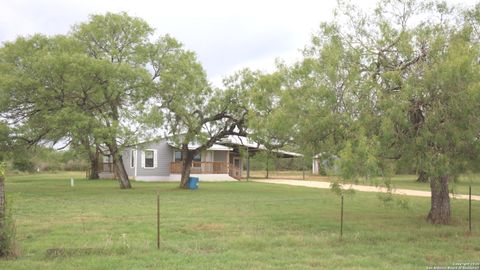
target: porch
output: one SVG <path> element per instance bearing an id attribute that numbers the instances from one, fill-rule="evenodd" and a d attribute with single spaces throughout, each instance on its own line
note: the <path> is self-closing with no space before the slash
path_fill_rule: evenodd
<path id="1" fill-rule="evenodd" d="M 191 173 L 194 174 L 227 174 L 228 172 L 228 164 L 225 162 L 198 162 L 194 161 L 192 162 Z M 181 160 L 176 162 L 171 162 L 170 167 L 170 173 L 181 173 L 182 164 Z"/>
<path id="2" fill-rule="evenodd" d="M 240 179 L 240 173 L 241 169 L 232 163 L 224 162 L 206 162 L 192 161 L 191 174 L 227 174 L 236 179 Z M 182 161 L 175 162 L 170 162 L 170 174 L 181 174 L 182 168 Z"/>

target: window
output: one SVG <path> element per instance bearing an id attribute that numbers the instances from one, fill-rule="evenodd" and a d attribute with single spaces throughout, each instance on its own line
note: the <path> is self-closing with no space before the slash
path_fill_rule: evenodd
<path id="1" fill-rule="evenodd" d="M 154 168 L 154 151 L 152 150 L 146 150 L 145 153 L 145 161 L 144 159 L 145 164 L 145 168 Z"/>
<path id="2" fill-rule="evenodd" d="M 135 150 L 131 150 L 130 155 L 130 162 L 131 168 L 134 168 L 135 166 L 135 160 L 136 152 Z"/>
<path id="3" fill-rule="evenodd" d="M 178 161 L 182 161 L 183 159 L 181 151 L 177 151 L 179 150 L 175 151 L 174 156 L 175 154 L 175 159 L 176 163 Z M 201 154 L 199 153 L 193 157 L 193 161 L 196 162 L 201 162 Z"/>
<path id="4" fill-rule="evenodd" d="M 180 161 L 182 160 L 182 156 L 181 151 L 175 151 L 175 162 Z"/>
<path id="5" fill-rule="evenodd" d="M 199 152 L 198 154 L 196 154 L 193 158 L 193 167 L 201 167 L 201 156 Z M 197 162 L 199 163 L 194 163 Z"/>

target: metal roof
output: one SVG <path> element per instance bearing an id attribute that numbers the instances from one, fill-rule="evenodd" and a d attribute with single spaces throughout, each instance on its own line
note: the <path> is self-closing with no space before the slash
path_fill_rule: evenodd
<path id="1" fill-rule="evenodd" d="M 218 144 L 214 144 L 209 148 L 206 150 L 217 151 L 231 151 L 234 149 L 223 145 Z M 194 150 L 200 147 L 202 145 L 191 143 L 188 145 L 188 149 L 190 150 Z M 173 142 L 169 141 L 167 143 L 171 146 L 175 148 L 181 148 Z"/>
<path id="2" fill-rule="evenodd" d="M 235 135 L 231 135 L 222 139 L 215 144 L 206 150 L 217 151 L 230 151 L 235 150 L 231 147 L 239 146 L 243 146 L 248 147 L 249 151 L 268 150 L 265 146 L 246 137 L 242 136 Z M 283 156 L 284 157 L 302 157 L 305 155 L 298 153 L 277 149 L 273 149 L 272 152 Z M 175 148 L 181 148 L 174 142 L 167 139 L 157 139 L 156 141 L 166 140 L 169 145 Z M 194 143 L 190 143 L 188 146 L 189 150 L 194 150 L 200 147 L 200 144 Z M 150 141 L 152 142 L 156 140 Z"/>
<path id="3" fill-rule="evenodd" d="M 248 150 L 267 150 L 267 148 L 263 145 L 256 142 L 246 137 L 242 136 L 233 135 L 227 137 L 223 139 L 219 142 L 220 144 L 231 145 L 244 146 L 248 148 L 250 149 Z M 301 157 L 305 156 L 303 154 L 277 149 L 273 149 L 272 152 L 283 155 L 289 157 Z"/>

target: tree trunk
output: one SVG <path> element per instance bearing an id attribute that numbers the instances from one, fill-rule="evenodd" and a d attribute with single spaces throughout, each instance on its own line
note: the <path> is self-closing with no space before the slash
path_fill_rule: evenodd
<path id="1" fill-rule="evenodd" d="M 121 189 L 130 189 L 131 185 L 127 174 L 124 166 L 122 156 L 120 155 L 116 157 L 115 158 L 115 154 L 113 157 L 113 162 L 114 170 L 118 179 L 120 186 Z"/>
<path id="2" fill-rule="evenodd" d="M 90 169 L 88 179 L 90 180 L 94 180 L 99 179 L 99 175 L 98 171 L 99 169 L 99 165 L 98 160 L 90 160 Z"/>
<path id="3" fill-rule="evenodd" d="M 0 230 L 1 232 L 5 223 L 5 213 L 6 209 L 5 202 L 5 193 L 4 184 L 5 180 L 4 176 L 2 172 L 0 172 Z"/>
<path id="4" fill-rule="evenodd" d="M 449 176 L 441 176 L 430 179 L 431 194 L 431 208 L 429 213 L 426 219 L 433 224 L 449 224 L 451 216 L 450 205 L 449 193 L 448 188 L 448 184 Z"/>
<path id="5" fill-rule="evenodd" d="M 88 156 L 90 163 L 90 169 L 88 177 L 88 179 L 92 180 L 95 179 L 99 179 L 99 172 L 98 174 L 99 168 L 99 162 L 98 164 L 99 158 L 99 147 L 95 145 L 95 151 L 92 151 L 92 146 L 91 141 L 88 135 L 86 135 L 80 139 L 80 141 L 84 149 L 84 150 L 88 155 Z"/>
<path id="6" fill-rule="evenodd" d="M 417 182 L 423 183 L 427 183 L 428 181 L 428 176 L 426 172 L 422 170 L 419 173 L 419 175 L 416 181 Z"/>
<path id="7" fill-rule="evenodd" d="M 188 144 L 183 144 L 182 147 L 182 171 L 181 175 L 180 188 L 186 189 L 188 188 L 187 184 L 190 176 L 192 163 L 194 155 L 196 154 L 194 151 L 188 150 Z"/>
<path id="8" fill-rule="evenodd" d="M 127 174 L 124 166 L 122 156 L 118 154 L 118 149 L 116 145 L 108 145 L 108 147 L 113 159 L 113 168 L 120 185 L 121 190 L 122 189 L 130 189 L 131 185 Z"/>
<path id="9" fill-rule="evenodd" d="M 91 152 L 93 151 L 89 151 L 90 167 L 90 171 L 89 178 L 90 180 L 99 179 L 99 152 L 97 147 L 95 153 Z"/>

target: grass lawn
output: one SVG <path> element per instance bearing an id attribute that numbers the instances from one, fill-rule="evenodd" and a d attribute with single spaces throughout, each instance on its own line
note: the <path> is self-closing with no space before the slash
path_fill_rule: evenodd
<path id="1" fill-rule="evenodd" d="M 398 197 L 409 205 L 408 209 L 400 206 L 394 201 L 386 205 L 378 198 L 378 194 L 357 192 L 345 198 L 345 223 L 343 240 L 339 240 L 339 199 L 332 191 L 252 182 L 202 183 L 197 191 L 178 190 L 176 183 L 133 183 L 133 190 L 119 190 L 116 182 L 110 180 L 92 181 L 83 180 L 84 175 L 80 173 L 60 173 L 8 177 L 6 185 L 8 198 L 12 201 L 17 227 L 17 243 L 20 256 L 15 260 L 0 260 L 0 269 L 424 269 L 428 266 L 451 265 L 455 263 L 480 263 L 480 204 L 473 201 L 473 235 L 468 235 L 467 200 L 452 200 L 453 223 L 448 226 L 433 226 L 424 221 L 429 208 L 430 198 Z M 156 250 L 156 194 L 159 190 L 161 198 L 161 250 Z M 74 188 L 69 186 L 69 177 L 77 178 Z"/>
<path id="2" fill-rule="evenodd" d="M 451 192 L 459 194 L 468 194 L 470 184 L 472 187 L 472 195 L 480 195 L 480 175 L 465 175 L 460 177 L 456 183 L 453 182 L 449 183 L 449 188 Z M 392 187 L 399 189 L 408 189 L 430 191 L 429 183 L 423 183 L 415 182 L 418 176 L 414 175 L 397 175 L 391 178 Z M 302 180 L 303 176 L 301 171 L 275 171 L 270 173 L 269 179 L 291 179 Z M 350 181 L 344 181 L 347 183 L 352 183 L 360 185 L 368 185 L 372 186 L 376 185 L 380 185 L 384 186 L 382 178 L 377 178 L 366 181 L 364 179 L 360 179 L 356 182 Z M 334 181 L 333 177 L 314 175 L 308 172 L 306 174 L 305 180 L 314 181 Z M 265 179 L 266 171 L 252 171 L 251 174 L 252 178 L 257 179 Z M 243 175 L 247 175 L 245 171 Z"/>

